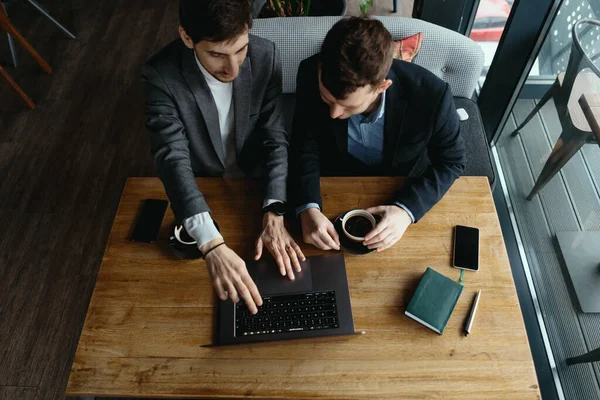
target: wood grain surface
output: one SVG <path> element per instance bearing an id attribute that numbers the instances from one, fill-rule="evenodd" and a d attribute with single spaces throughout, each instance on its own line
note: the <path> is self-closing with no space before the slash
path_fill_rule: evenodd
<path id="1" fill-rule="evenodd" d="M 366 335 L 340 338 L 330 337 L 213 348 L 200 347 L 212 341 L 215 299 L 204 262 L 176 260 L 165 243 L 174 217 L 169 209 L 156 244 L 133 243 L 128 239 L 144 198 L 166 198 L 161 182 L 155 178 L 130 178 L 125 186 L 93 294 L 67 386 L 68 395 L 175 397 L 179 398 L 292 398 L 347 399 L 370 398 L 401 399 L 428 398 L 453 399 L 539 399 L 539 390 L 504 243 L 486 177 L 465 177 L 458 179 L 446 196 L 418 223 L 410 227 L 399 243 L 385 252 L 359 256 L 345 256 L 356 330 L 366 330 Z M 457 280 L 460 272 L 451 266 L 453 227 L 458 224 L 479 227 L 481 240 L 481 271 L 465 273 L 465 288 L 442 337 L 403 315 L 404 309 L 427 266 Z M 202 178 L 197 180 L 229 245 L 243 257 L 249 257 L 260 228 L 261 188 L 252 181 Z M 321 182 L 325 213 L 330 219 L 345 210 L 386 204 L 403 182 L 402 178 L 324 178 Z M 482 289 L 481 300 L 471 335 L 464 337 L 463 328 L 476 290 Z M 302 244 L 306 256 L 324 253 Z"/>

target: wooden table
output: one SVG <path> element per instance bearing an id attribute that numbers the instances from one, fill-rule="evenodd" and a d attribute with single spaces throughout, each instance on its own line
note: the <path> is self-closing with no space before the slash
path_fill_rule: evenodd
<path id="1" fill-rule="evenodd" d="M 131 242 L 129 236 L 144 198 L 166 198 L 162 185 L 157 178 L 132 178 L 127 181 L 96 283 L 67 386 L 67 395 L 92 396 L 125 396 L 187 398 L 292 398 L 347 399 L 370 398 L 403 399 L 428 398 L 453 399 L 539 399 L 539 392 L 534 368 L 502 235 L 487 179 L 483 177 L 464 177 L 457 181 L 443 200 L 418 223 L 410 228 L 398 244 L 385 252 L 363 256 L 345 256 L 356 330 L 366 330 L 363 336 L 318 338 L 214 348 L 200 347 L 211 342 L 214 323 L 215 300 L 203 261 L 182 261 L 174 258 L 166 244 L 169 228 L 174 218 L 169 210 L 164 220 L 159 242 L 153 245 Z M 405 316 L 404 309 L 425 269 L 429 266 L 454 279 L 459 279 L 459 270 L 451 267 L 453 227 L 458 224 L 480 227 L 481 240 L 481 267 L 479 272 L 465 272 L 465 289 L 443 335 L 439 335 Z M 205 179 L 197 179 L 230 246 L 241 255 L 250 256 L 261 224 L 261 191 L 253 181 Z M 386 203 L 402 182 L 402 178 L 324 178 L 321 183 L 326 216 L 332 217 L 347 209 L 367 207 Z M 464 338 L 463 327 L 477 289 L 482 289 L 482 296 L 472 333 Z M 306 255 L 323 254 L 320 250 L 302 245 Z"/>

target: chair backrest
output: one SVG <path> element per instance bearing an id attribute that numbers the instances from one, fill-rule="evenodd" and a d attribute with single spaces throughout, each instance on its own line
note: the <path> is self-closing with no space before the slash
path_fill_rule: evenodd
<path id="1" fill-rule="evenodd" d="M 574 24 L 572 28 L 572 35 L 573 40 L 566 70 L 565 69 L 564 79 L 559 96 L 555 99 L 555 103 L 560 115 L 567 115 L 568 110 L 578 106 L 579 97 L 582 93 L 573 93 L 573 87 L 578 76 L 581 71 L 588 68 L 597 76 L 600 76 L 600 69 L 596 66 L 594 62 L 600 55 L 596 55 L 591 60 L 584 47 L 588 49 L 595 39 L 600 29 L 600 21 L 589 19 L 581 19 Z"/>
<path id="2" fill-rule="evenodd" d="M 396 17 L 374 17 L 382 22 L 391 33 L 395 41 L 423 31 L 423 41 L 420 51 L 413 62 L 429 70 L 449 84 L 454 96 L 471 98 L 482 70 L 485 56 L 479 45 L 466 37 L 442 27 L 416 19 Z M 297 69 L 301 61 L 319 52 L 323 40 L 327 32 L 341 17 L 289 17 L 282 18 L 255 19 L 250 33 L 270 40 L 277 45 L 281 53 L 283 68 L 283 93 L 295 93 Z"/>

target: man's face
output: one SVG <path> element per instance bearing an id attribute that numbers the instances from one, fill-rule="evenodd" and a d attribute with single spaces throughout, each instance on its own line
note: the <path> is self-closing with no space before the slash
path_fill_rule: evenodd
<path id="1" fill-rule="evenodd" d="M 187 47 L 193 48 L 201 64 L 213 77 L 222 82 L 226 83 L 235 80 L 239 72 L 239 68 L 245 60 L 247 53 L 249 39 L 247 30 L 239 36 L 229 41 L 221 42 L 217 42 L 201 41 L 195 44 L 191 40 L 180 26 L 180 34 Z"/>
<path id="2" fill-rule="evenodd" d="M 330 117 L 333 119 L 347 119 L 354 115 L 361 114 L 367 112 L 372 112 L 380 94 L 388 88 L 391 84 L 391 80 L 386 80 L 378 87 L 368 85 L 360 87 L 353 92 L 349 94 L 343 99 L 336 99 L 324 86 L 321 81 L 321 75 L 319 71 L 319 87 L 321 99 L 330 107 Z"/>

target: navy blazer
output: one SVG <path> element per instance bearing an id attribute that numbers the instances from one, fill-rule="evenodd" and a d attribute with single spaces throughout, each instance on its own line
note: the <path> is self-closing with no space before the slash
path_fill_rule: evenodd
<path id="1" fill-rule="evenodd" d="M 322 207 L 320 191 L 320 176 L 408 176 L 408 181 L 388 203 L 401 202 L 409 208 L 417 221 L 439 201 L 464 170 L 466 161 L 466 152 L 452 95 L 448 84 L 418 65 L 395 59 L 387 77 L 393 81 L 386 93 L 384 123 L 384 155 L 382 164 L 376 167 L 365 165 L 348 153 L 348 120 L 330 119 L 329 108 L 320 98 L 318 80 L 318 54 L 303 61 L 300 65 L 297 77 L 296 104 L 291 145 L 292 156 L 290 186 L 294 206 L 317 202 Z"/>

